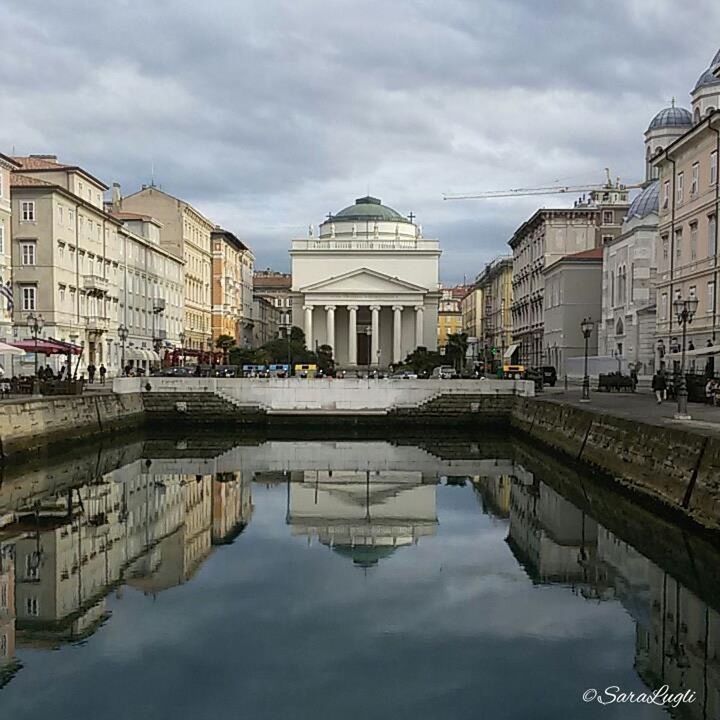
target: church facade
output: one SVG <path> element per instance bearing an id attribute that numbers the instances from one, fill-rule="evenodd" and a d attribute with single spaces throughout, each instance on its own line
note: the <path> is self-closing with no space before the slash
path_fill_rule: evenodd
<path id="1" fill-rule="evenodd" d="M 323 344 L 331 346 L 337 366 L 344 368 L 361 366 L 384 367 L 403 361 L 418 346 L 436 350 L 438 311 L 440 294 L 438 281 L 440 249 L 438 241 L 424 238 L 412 215 L 408 218 L 382 204 L 379 199 L 367 196 L 324 220 L 317 231 L 310 225 L 307 238 L 293 240 L 291 252 L 292 272 L 292 323 L 305 331 L 307 347 L 314 350 Z"/>

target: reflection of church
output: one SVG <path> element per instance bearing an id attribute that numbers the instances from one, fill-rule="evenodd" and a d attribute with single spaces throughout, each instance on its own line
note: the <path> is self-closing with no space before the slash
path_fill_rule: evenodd
<path id="1" fill-rule="evenodd" d="M 437 523 L 435 482 L 427 483 L 420 472 L 327 470 L 293 472 L 289 483 L 287 519 L 294 535 L 306 535 L 310 542 L 315 539 L 362 567 L 370 567 L 394 553 L 398 548 L 415 544 L 421 537 L 435 534 Z"/>

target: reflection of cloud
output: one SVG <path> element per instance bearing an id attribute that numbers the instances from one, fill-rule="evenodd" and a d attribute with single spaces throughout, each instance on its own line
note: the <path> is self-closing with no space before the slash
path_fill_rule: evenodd
<path id="1" fill-rule="evenodd" d="M 417 211 L 428 234 L 437 233 L 451 252 L 444 259 L 446 275 L 458 278 L 498 251 L 536 202 L 442 203 L 441 192 L 547 184 L 557 178 L 597 182 L 605 165 L 630 180 L 642 170 L 642 133 L 652 115 L 675 94 L 681 101 L 716 49 L 720 9 L 710 0 L 679 5 L 665 0 L 609 0 L 603 3 L 450 0 L 442 3 L 335 2 L 331 9 L 320 0 L 237 3 L 219 0 L 198 4 L 185 0 L 86 4 L 72 1 L 46 4 L 39 16 L 32 3 L 4 3 L 5 57 L 0 72 L 4 93 L 0 146 L 24 152 L 56 151 L 108 181 L 120 180 L 126 189 L 150 180 L 151 166 L 166 189 L 195 203 L 208 216 L 250 240 L 261 264 L 288 265 L 287 237 L 369 190 L 404 212 Z M 123 42 L 107 43 L 107 28 Z M 391 39 L 377 28 L 392 28 Z"/>

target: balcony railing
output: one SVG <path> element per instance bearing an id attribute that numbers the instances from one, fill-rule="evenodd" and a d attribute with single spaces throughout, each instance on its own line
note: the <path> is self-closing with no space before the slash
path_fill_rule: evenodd
<path id="1" fill-rule="evenodd" d="M 83 280 L 83 286 L 86 291 L 93 294 L 101 295 L 107 292 L 109 287 L 109 282 L 105 277 L 95 274 L 85 274 Z"/>
<path id="2" fill-rule="evenodd" d="M 110 322 L 108 317 L 96 316 L 92 317 L 87 317 L 86 322 L 88 331 L 95 332 L 106 332 L 109 328 L 109 324 Z"/>

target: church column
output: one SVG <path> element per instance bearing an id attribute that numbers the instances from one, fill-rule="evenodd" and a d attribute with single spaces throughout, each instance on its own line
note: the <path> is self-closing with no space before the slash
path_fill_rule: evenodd
<path id="1" fill-rule="evenodd" d="M 393 363 L 396 364 L 401 361 L 402 343 L 402 316 L 403 306 L 399 305 L 394 305 L 392 308 L 394 314 L 393 321 Z"/>
<path id="2" fill-rule="evenodd" d="M 347 308 L 349 314 L 348 335 L 348 365 L 355 365 L 358 363 L 357 358 L 357 314 L 358 306 L 354 305 L 349 305 Z"/>
<path id="3" fill-rule="evenodd" d="M 371 316 L 371 365 L 379 365 L 379 357 L 378 353 L 379 349 L 379 320 L 380 306 L 375 305 L 370 306 Z"/>
<path id="4" fill-rule="evenodd" d="M 420 305 L 415 306 L 415 341 L 416 347 L 424 346 L 424 306 Z"/>
<path id="5" fill-rule="evenodd" d="M 303 308 L 305 314 L 304 319 L 304 329 L 306 341 L 306 346 L 309 350 L 313 350 L 313 306 L 309 305 L 304 305 Z"/>
<path id="6" fill-rule="evenodd" d="M 336 306 L 332 305 L 325 306 L 326 314 L 326 324 L 327 336 L 326 344 L 332 348 L 333 356 L 335 356 L 335 314 Z"/>

